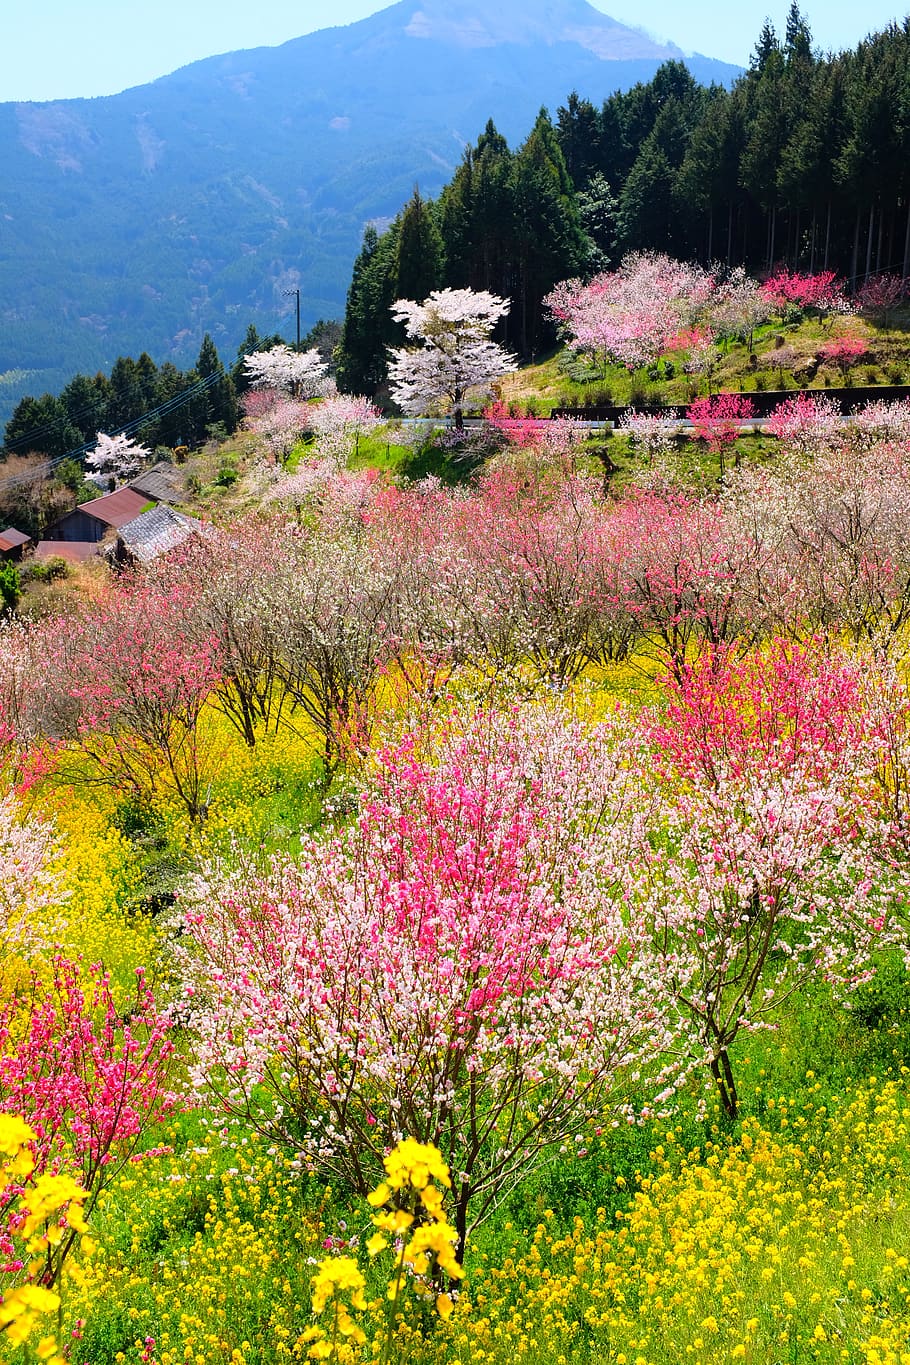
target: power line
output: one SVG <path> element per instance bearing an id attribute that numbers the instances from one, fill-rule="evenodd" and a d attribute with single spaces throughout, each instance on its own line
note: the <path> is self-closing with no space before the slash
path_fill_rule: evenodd
<path id="1" fill-rule="evenodd" d="M 79 419 L 96 409 L 95 403 L 89 403 L 74 412 L 65 411 L 58 417 L 40 425 L 4 444 L 0 453 L 0 457 L 18 453 L 18 448 L 27 447 L 30 443 L 58 430 L 68 422 L 78 425 Z M 252 352 L 254 348 L 242 344 L 238 351 L 238 361 Z M 96 442 L 92 441 L 79 448 L 82 453 L 91 448 Z M 218 373 L 220 377 L 226 374 L 223 365 Z M 59 459 L 71 458 L 69 454 Z"/>
<path id="2" fill-rule="evenodd" d="M 220 369 L 144 414 L 107 434 L 133 436 L 144 426 L 175 411 L 196 396 L 201 395 L 224 377 L 224 370 Z M 81 459 L 96 446 L 96 440 L 92 439 L 60 456 L 45 461 L 28 471 L 0 480 L 0 489 L 7 488 L 30 482 L 38 475 L 49 474 L 58 466 L 68 459 Z"/>

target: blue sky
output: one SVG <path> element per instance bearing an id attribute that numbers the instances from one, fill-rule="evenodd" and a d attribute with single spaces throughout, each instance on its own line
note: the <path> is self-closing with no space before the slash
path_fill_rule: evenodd
<path id="1" fill-rule="evenodd" d="M 194 60 L 225 51 L 279 43 L 329 25 L 352 22 L 385 7 L 384 0 L 240 0 L 30 0 L 29 4 L 5 0 L 0 43 L 0 101 L 49 99 L 108 94 L 154 79 Z M 782 30 L 789 0 L 689 0 L 685 7 L 676 0 L 593 0 L 596 7 L 625 23 L 641 26 L 656 36 L 672 40 L 685 49 L 745 65 L 766 14 Z M 827 50 L 852 46 L 867 33 L 905 14 L 901 0 L 804 0 L 803 6 L 818 45 Z"/>

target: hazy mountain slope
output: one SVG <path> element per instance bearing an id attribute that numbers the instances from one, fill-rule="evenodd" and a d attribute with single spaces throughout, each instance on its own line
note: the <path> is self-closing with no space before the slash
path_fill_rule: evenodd
<path id="1" fill-rule="evenodd" d="M 235 349 L 249 319 L 273 331 L 288 308 L 283 290 L 300 285 L 304 320 L 339 315 L 365 221 L 394 214 L 415 185 L 435 194 L 490 115 L 513 143 L 525 136 L 541 103 L 554 110 L 573 88 L 595 100 L 651 76 L 661 61 L 682 55 L 608 19 L 582 0 L 500 0 L 494 8 L 473 0 L 403 0 L 362 22 L 306 36 L 278 47 L 238 52 L 201 61 L 148 85 L 100 99 L 0 106 L 0 420 L 18 393 L 56 386 L 74 371 L 108 364 L 120 353 L 148 349 L 157 358 L 191 359 L 207 329 L 227 351 Z M 700 80 L 729 80 L 734 68 L 697 57 L 688 63 Z"/>

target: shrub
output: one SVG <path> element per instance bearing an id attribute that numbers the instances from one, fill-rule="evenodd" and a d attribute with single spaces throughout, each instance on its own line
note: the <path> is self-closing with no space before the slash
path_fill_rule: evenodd
<path id="1" fill-rule="evenodd" d="M 7 562 L 0 562 L 0 616 L 15 611 L 21 599 L 22 593 L 22 585 L 18 569 L 14 564 Z"/>

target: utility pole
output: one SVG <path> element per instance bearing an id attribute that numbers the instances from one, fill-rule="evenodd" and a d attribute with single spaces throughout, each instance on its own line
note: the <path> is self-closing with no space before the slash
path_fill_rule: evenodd
<path id="1" fill-rule="evenodd" d="M 284 291 L 285 296 L 296 296 L 296 348 L 299 353 L 301 339 L 300 328 L 300 290 L 297 288 Z"/>

